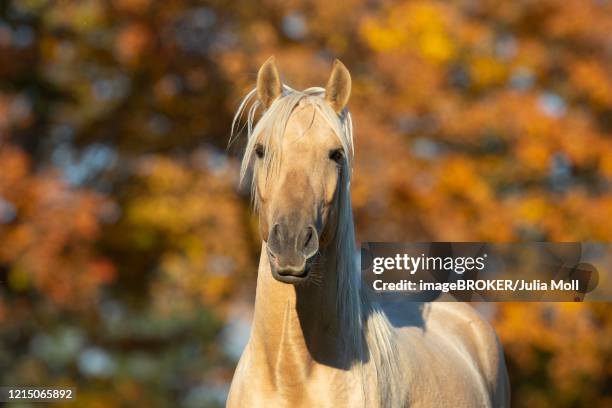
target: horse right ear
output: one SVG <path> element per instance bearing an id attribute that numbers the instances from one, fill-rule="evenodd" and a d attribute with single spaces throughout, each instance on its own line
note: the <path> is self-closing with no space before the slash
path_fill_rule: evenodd
<path id="1" fill-rule="evenodd" d="M 275 62 L 274 56 L 271 56 L 262 66 L 258 72 L 257 83 L 257 94 L 260 102 L 261 102 L 265 109 L 269 108 L 272 103 L 282 94 L 282 84 Z"/>
<path id="2" fill-rule="evenodd" d="M 336 59 L 334 62 L 331 75 L 326 86 L 325 94 L 325 98 L 337 114 L 340 114 L 347 105 L 351 91 L 351 77 L 349 71 L 340 60 Z"/>

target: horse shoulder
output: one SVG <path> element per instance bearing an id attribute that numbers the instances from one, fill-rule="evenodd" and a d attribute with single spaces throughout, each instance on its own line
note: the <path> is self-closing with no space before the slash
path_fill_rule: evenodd
<path id="1" fill-rule="evenodd" d="M 247 406 L 256 408 L 269 406 L 267 400 L 264 396 L 268 393 L 260 391 L 267 388 L 265 384 L 260 384 L 260 376 L 254 375 L 256 371 L 252 357 L 249 345 L 246 346 L 242 354 L 237 365 L 231 382 L 227 400 L 226 407 L 231 408 L 237 408 Z"/>
<path id="2" fill-rule="evenodd" d="M 455 399 L 461 395 L 469 399 L 479 394 L 474 390 L 481 390 L 487 394 L 488 406 L 501 407 L 509 407 L 509 383 L 502 348 L 492 327 L 477 311 L 467 304 L 456 302 L 442 302 L 424 303 L 399 301 L 383 304 L 388 318 L 397 333 L 403 356 L 402 365 L 406 371 L 404 379 L 409 389 L 413 390 L 412 401 L 416 406 L 429 405 L 446 406 L 446 399 L 450 395 Z M 470 394 L 465 387 L 470 382 L 474 385 L 473 391 L 477 394 Z M 425 397 L 417 390 L 429 389 Z M 428 401 L 415 401 L 415 398 Z M 466 374 L 473 373 L 473 377 Z"/>
<path id="3" fill-rule="evenodd" d="M 509 381 L 502 347 L 493 328 L 474 308 L 467 304 L 456 302 L 435 302 L 431 304 L 430 321 L 437 320 L 445 329 L 449 329 L 455 336 L 461 346 L 471 357 L 478 371 L 486 383 L 493 406 L 498 407 L 509 406 Z"/>
<path id="4" fill-rule="evenodd" d="M 226 404 L 227 407 L 230 408 L 242 406 L 243 402 L 244 394 L 244 374 L 246 361 L 248 357 L 247 347 L 241 356 L 237 365 L 231 382 Z"/>

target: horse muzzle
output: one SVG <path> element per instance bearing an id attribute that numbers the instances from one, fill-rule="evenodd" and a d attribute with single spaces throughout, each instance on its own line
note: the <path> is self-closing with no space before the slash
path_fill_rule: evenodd
<path id="1" fill-rule="evenodd" d="M 269 235 L 267 243 L 268 255 L 273 277 L 281 282 L 293 284 L 301 282 L 307 278 L 311 268 L 311 261 L 318 251 L 319 247 L 319 241 L 318 234 L 315 227 L 311 225 L 299 228 L 291 228 L 285 223 L 277 223 L 272 228 Z"/>

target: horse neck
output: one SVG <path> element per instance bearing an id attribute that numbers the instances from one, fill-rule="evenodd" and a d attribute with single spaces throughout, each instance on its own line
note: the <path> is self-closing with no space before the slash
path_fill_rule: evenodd
<path id="1" fill-rule="evenodd" d="M 316 284 L 311 282 L 300 286 L 285 284 L 274 279 L 271 272 L 265 243 L 263 242 L 259 266 L 253 326 L 250 347 L 254 347 L 253 358 L 262 359 L 261 364 L 266 367 L 274 382 L 290 379 L 294 381 L 298 378 L 305 380 L 318 364 L 342 368 L 347 368 L 346 354 L 338 340 L 342 327 L 337 309 L 337 276 L 335 254 L 323 250 L 318 261 L 311 272 L 319 277 Z"/>

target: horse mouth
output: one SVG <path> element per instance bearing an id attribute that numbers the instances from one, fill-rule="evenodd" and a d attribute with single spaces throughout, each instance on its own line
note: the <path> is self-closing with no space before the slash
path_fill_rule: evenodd
<path id="1" fill-rule="evenodd" d="M 307 279 L 311 269 L 311 264 L 307 261 L 305 262 L 302 268 L 289 267 L 283 268 L 279 267 L 277 258 L 273 254 L 269 252 L 268 255 L 269 255 L 270 265 L 273 277 L 277 280 L 284 283 L 293 284 L 301 283 Z"/>
<path id="2" fill-rule="evenodd" d="M 273 277 L 277 280 L 284 283 L 293 284 L 301 283 L 305 281 L 308 277 L 310 270 L 310 266 L 306 266 L 301 272 L 292 272 L 291 274 L 287 274 L 280 271 L 273 267 L 272 270 Z"/>

